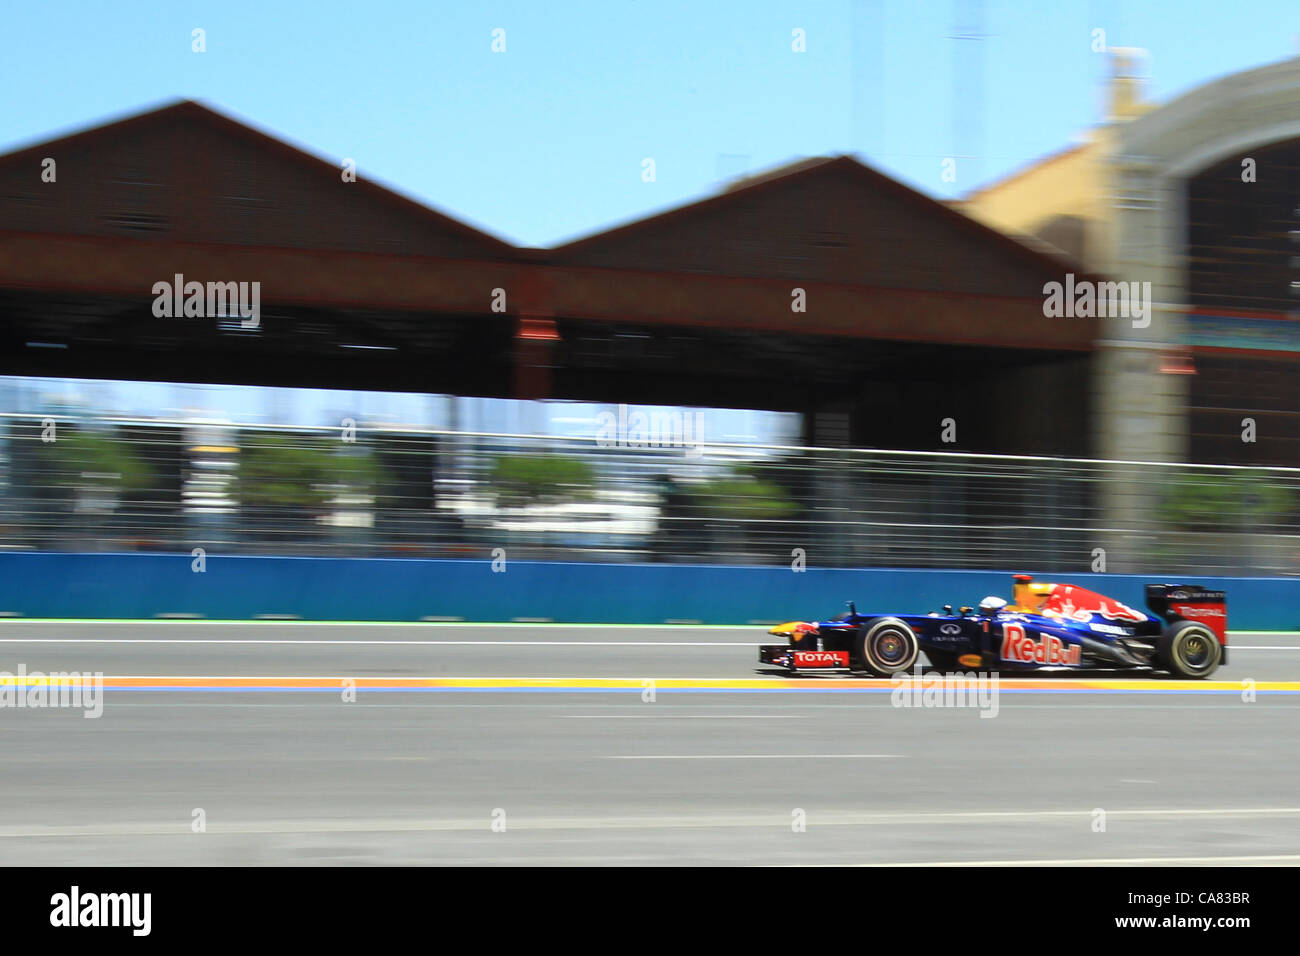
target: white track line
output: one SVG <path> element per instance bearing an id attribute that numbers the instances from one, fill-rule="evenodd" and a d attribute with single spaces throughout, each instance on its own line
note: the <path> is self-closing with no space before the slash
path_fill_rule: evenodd
<path id="1" fill-rule="evenodd" d="M 48 645 L 232 645 L 374 647 L 471 646 L 554 647 L 696 647 L 755 648 L 763 646 L 763 642 L 713 641 L 555 641 L 495 640 L 378 640 L 234 639 L 50 638 L 0 638 L 0 644 Z M 1229 651 L 1300 651 L 1300 645 L 1229 645 Z"/>
<path id="2" fill-rule="evenodd" d="M 708 682 L 732 680 L 730 677 L 678 677 L 634 676 L 611 677 L 571 675 L 545 676 L 530 675 L 502 676 L 427 674 L 395 675 L 390 673 L 374 675 L 348 673 L 323 675 L 279 674 L 188 675 L 176 674 L 135 675 L 123 674 L 103 674 L 104 682 L 116 680 L 177 680 L 194 681 L 217 680 L 264 681 L 304 680 L 325 681 L 364 680 L 382 681 L 387 680 L 410 681 L 442 680 L 477 681 L 494 690 L 511 688 L 494 687 L 491 682 L 506 681 L 544 681 L 549 683 L 534 686 L 566 686 L 565 681 L 612 680 L 627 681 L 627 684 L 603 686 L 599 689 L 642 691 L 642 681 L 676 681 L 680 680 Z M 741 677 L 747 681 L 763 682 L 774 686 L 790 686 L 790 680 L 782 676 L 770 677 Z M 0 677 L 0 685 L 14 676 L 11 672 L 7 678 Z M 385 689 L 358 687 L 359 691 Z M 36 671 L 27 671 L 27 677 L 35 676 Z M 669 687 L 660 689 L 670 691 L 677 689 Z"/>
<path id="3" fill-rule="evenodd" d="M 659 829 L 776 827 L 789 831 L 789 813 L 719 812 L 692 815 L 629 817 L 585 817 L 511 816 L 510 830 L 650 830 Z M 487 831 L 489 820 L 484 818 L 426 819 L 267 820 L 208 824 L 208 835 L 334 832 L 386 832 Z M 1091 818 L 1092 810 L 1024 811 L 941 811 L 885 812 L 831 811 L 809 814 L 809 826 L 848 826 L 950 823 L 970 823 Z M 45 825 L 34 823 L 0 825 L 0 840 L 17 837 L 48 837 L 164 835 L 193 839 L 188 817 L 180 822 L 127 822 L 92 825 L 70 824 Z M 1107 817 L 1175 818 L 1185 816 L 1235 817 L 1246 816 L 1300 817 L 1300 808 L 1228 808 L 1180 810 L 1110 810 Z M 1300 859 L 1300 855 L 1270 857 L 1132 858 L 1169 861 L 1203 859 Z M 917 862 L 912 865 L 996 865 L 996 862 L 957 861 L 951 864 Z M 1009 860 L 1007 865 L 1045 862 Z"/>
<path id="4" fill-rule="evenodd" d="M 559 628 L 613 630 L 654 630 L 683 632 L 716 630 L 752 631 L 759 628 L 766 629 L 776 623 L 768 624 L 667 624 L 573 623 L 532 621 L 484 622 L 454 621 L 333 621 L 292 619 L 228 620 L 199 618 L 94 619 L 5 617 L 0 619 L 0 626 L 43 625 L 72 627 L 79 626 L 103 626 L 130 627 L 146 625 L 181 627 L 205 626 L 212 627 L 326 627 L 381 628 L 409 627 L 426 629 L 449 628 L 471 629 L 478 628 Z"/>
<path id="5" fill-rule="evenodd" d="M 0 638 L 0 644 L 124 644 L 203 645 L 309 645 L 332 646 L 529 646 L 550 647 L 554 646 L 649 647 L 731 647 L 750 648 L 763 646 L 758 642 L 648 641 L 520 641 L 498 640 L 288 640 L 266 639 L 139 639 L 81 638 Z"/>
<path id="6" fill-rule="evenodd" d="M 0 617 L 0 628 L 28 625 L 74 627 L 136 627 L 140 626 L 197 627 L 270 627 L 283 628 L 300 627 L 351 628 L 356 629 L 379 628 L 468 629 L 495 628 L 530 629 L 590 629 L 611 631 L 662 631 L 680 633 L 704 631 L 736 631 L 753 633 L 757 630 L 765 631 L 776 622 L 753 624 L 667 624 L 576 623 L 528 621 L 479 622 L 473 621 L 377 621 L 269 620 L 239 620 L 167 618 L 129 619 L 84 619 Z M 1300 630 L 1228 630 L 1229 638 L 1279 637 L 1300 638 Z"/>
<path id="7" fill-rule="evenodd" d="M 625 714 L 592 715 L 588 714 L 579 715 L 570 714 L 561 716 L 567 719 L 595 719 L 600 720 L 623 719 L 773 719 L 780 720 L 803 719 L 811 719 L 806 715 L 798 715 L 786 714 L 782 715 L 742 714 L 637 714 L 633 715 Z"/>
<path id="8" fill-rule="evenodd" d="M 1222 865 L 1271 863 L 1280 865 L 1300 863 L 1300 855 L 1256 855 L 1252 856 L 1149 857 L 1089 858 L 956 861 L 920 861 L 869 863 L 820 863 L 813 866 L 868 868 L 965 867 L 1012 867 L 1107 866 L 1193 865 L 1214 864 Z M 802 864 L 786 864 L 797 866 Z"/>
<path id="9" fill-rule="evenodd" d="M 755 759 L 902 759 L 904 755 L 884 754 L 715 754 L 711 755 L 607 755 L 603 759 L 634 760 L 698 760 Z"/>

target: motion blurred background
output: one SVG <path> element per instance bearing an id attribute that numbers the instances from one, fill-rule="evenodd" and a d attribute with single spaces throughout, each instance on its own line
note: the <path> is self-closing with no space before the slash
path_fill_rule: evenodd
<path id="1" fill-rule="evenodd" d="M 757 3 L 741 25 L 713 12 L 686 31 L 670 10 L 574 6 L 544 27 L 535 13 L 502 6 L 436 24 L 394 4 L 384 37 L 310 20 L 316 53 L 287 41 L 302 25 L 264 22 L 240 4 L 155 17 L 140 31 L 74 4 L 92 68 L 120 33 L 108 90 L 58 80 L 37 105 L 8 104 L 12 145 L 0 162 L 0 542 L 5 551 L 133 552 L 486 559 L 499 547 L 518 559 L 787 565 L 798 548 L 811 566 L 1297 576 L 1300 565 L 1300 59 L 1280 47 L 1300 26 L 1295 10 L 1173 12 L 1178 5 L 1064 4 L 1058 13 L 963 0 L 933 4 L 825 4 L 806 13 Z M 1149 283 L 1149 316 L 1047 317 L 1044 286 L 1068 281 Z M 156 283 L 260 282 L 260 322 L 248 329 L 231 310 L 158 317 Z M 391 91 L 368 72 L 350 90 L 310 88 L 293 63 L 321 63 L 322 48 L 365 71 L 391 61 Z M 390 35 L 408 14 L 427 27 L 423 56 Z M 371 167 L 412 175 L 415 199 L 370 179 Z M 1166 50 L 1182 86 L 1158 83 Z M 276 121 L 323 142 L 294 146 Z M 618 94 L 591 88 L 608 74 Z"/>

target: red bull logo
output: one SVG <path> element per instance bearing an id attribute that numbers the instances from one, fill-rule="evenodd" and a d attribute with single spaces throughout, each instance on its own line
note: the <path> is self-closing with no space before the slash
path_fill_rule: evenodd
<path id="1" fill-rule="evenodd" d="M 1022 626 L 1015 624 L 1006 624 L 1001 653 L 1002 659 L 1022 663 L 1034 663 L 1051 666 L 1078 666 L 1081 661 L 1081 645 L 1068 645 L 1060 639 L 1050 635 L 1042 635 L 1037 639 L 1027 636 Z"/>
<path id="2" fill-rule="evenodd" d="M 1048 599 L 1043 605 L 1041 611 L 1045 616 L 1061 617 L 1080 623 L 1087 623 L 1097 615 L 1111 621 L 1141 622 L 1146 620 L 1146 615 L 1119 602 L 1079 587 L 1068 585 L 1055 585 Z"/>

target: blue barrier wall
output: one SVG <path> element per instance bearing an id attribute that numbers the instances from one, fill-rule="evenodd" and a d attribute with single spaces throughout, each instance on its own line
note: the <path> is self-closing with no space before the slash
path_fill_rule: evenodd
<path id="1" fill-rule="evenodd" d="M 193 572 L 189 554 L 0 553 L 0 611 L 31 617 L 100 618 L 148 618 L 169 614 L 192 614 L 211 619 L 251 619 L 263 615 L 290 615 L 309 620 L 416 621 L 431 617 L 490 622 L 529 617 L 576 623 L 661 623 L 666 621 L 732 624 L 833 616 L 852 598 L 862 610 L 913 612 L 977 603 L 989 593 L 1010 598 L 1012 572 L 810 568 L 799 574 L 789 568 L 688 565 L 625 565 L 510 561 L 504 573 L 493 572 L 491 561 L 207 556 L 205 572 Z M 1238 630 L 1300 630 L 1300 578 L 1231 578 L 1198 576 L 1188 582 L 1227 590 L 1230 628 Z M 1040 577 L 1087 587 L 1136 607 L 1144 607 L 1143 584 L 1161 580 L 1159 575 L 1060 574 Z"/>

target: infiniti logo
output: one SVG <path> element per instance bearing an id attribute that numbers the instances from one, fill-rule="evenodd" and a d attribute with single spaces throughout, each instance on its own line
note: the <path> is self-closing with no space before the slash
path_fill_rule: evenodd
<path id="1" fill-rule="evenodd" d="M 958 624 L 949 623 L 941 626 L 940 631 L 942 634 L 949 635 L 961 634 L 962 629 Z"/>

